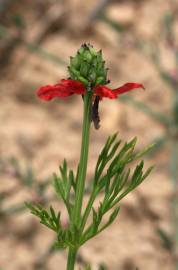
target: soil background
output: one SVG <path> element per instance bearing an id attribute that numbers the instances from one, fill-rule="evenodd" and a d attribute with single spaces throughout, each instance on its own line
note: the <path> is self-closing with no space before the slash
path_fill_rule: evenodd
<path id="1" fill-rule="evenodd" d="M 0 177 L 1 207 L 3 213 L 0 217 L 0 270 L 33 270 L 42 269 L 61 270 L 65 269 L 66 253 L 61 251 L 50 254 L 48 249 L 54 238 L 54 234 L 41 225 L 36 218 L 26 210 L 15 211 L 13 207 L 22 206 L 24 201 L 33 200 L 40 200 L 35 191 L 36 183 L 30 187 L 19 182 L 18 175 L 14 175 L 14 166 L 12 159 L 18 161 L 21 172 L 26 172 L 27 168 L 31 168 L 37 182 L 41 183 L 54 172 L 58 173 L 58 168 L 65 156 L 70 167 L 76 169 L 79 156 L 79 147 L 81 139 L 82 111 L 82 100 L 80 96 L 72 96 L 63 100 L 56 100 L 46 103 L 37 99 L 35 90 L 41 85 L 52 84 L 68 76 L 66 67 L 69 60 L 69 56 L 74 55 L 82 43 L 92 43 L 98 50 L 102 49 L 109 71 L 109 77 L 112 87 L 116 87 L 130 81 L 144 83 L 146 91 L 137 90 L 128 94 L 133 98 L 144 103 L 152 108 L 170 116 L 171 92 L 168 85 L 160 78 L 159 73 L 149 55 L 133 45 L 135 41 L 141 40 L 144 44 L 157 44 L 163 52 L 163 65 L 170 71 L 173 66 L 173 58 L 162 45 L 162 38 L 160 30 L 161 21 L 165 13 L 171 9 L 172 1 L 159 0 L 139 1 L 110 1 L 102 10 L 102 14 L 98 12 L 98 5 L 102 5 L 104 1 L 54 0 L 30 0 L 8 1 L 0 1 L 1 24 L 0 55 L 0 88 L 1 92 L 0 101 L 0 147 L 1 173 Z M 170 206 L 172 190 L 168 169 L 170 152 L 168 142 L 166 146 L 157 152 L 145 161 L 146 167 L 152 164 L 156 164 L 155 170 L 141 186 L 122 201 L 120 214 L 116 222 L 107 230 L 81 248 L 78 260 L 80 265 L 90 262 L 93 270 L 98 269 L 99 265 L 104 264 L 110 270 L 133 270 L 137 268 L 141 270 L 174 270 L 174 255 L 162 245 L 162 241 L 158 233 L 158 228 L 171 234 L 173 230 Z M 118 131 L 121 139 L 125 141 L 138 136 L 138 150 L 164 134 L 165 127 L 127 102 L 120 98 L 116 100 L 104 100 L 100 107 L 101 127 L 96 131 L 92 126 L 88 174 L 88 184 L 92 179 L 92 174 L 99 152 L 108 136 Z M 45 191 L 49 197 L 54 193 L 51 186 Z M 54 201 L 55 208 L 63 208 L 61 204 Z M 62 218 L 65 226 L 67 217 L 64 211 Z M 106 17 L 112 20 L 112 25 L 107 22 Z M 116 29 L 116 24 L 120 26 L 120 30 Z"/>

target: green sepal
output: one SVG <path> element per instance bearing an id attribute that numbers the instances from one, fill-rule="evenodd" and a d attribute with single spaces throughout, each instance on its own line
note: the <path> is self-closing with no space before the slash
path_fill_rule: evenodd
<path id="1" fill-rule="evenodd" d="M 80 57 L 70 57 L 70 65 L 77 69 L 81 68 L 80 67 L 81 61 L 80 62 Z"/>
<path id="2" fill-rule="evenodd" d="M 99 77 L 97 78 L 95 83 L 97 84 L 95 85 L 101 84 L 105 84 L 106 83 L 104 78 L 103 77 Z"/>
<path id="3" fill-rule="evenodd" d="M 84 77 L 80 76 L 79 75 L 78 80 L 87 86 L 89 85 L 88 79 L 87 81 Z"/>
<path id="4" fill-rule="evenodd" d="M 97 77 L 95 70 L 93 69 L 95 68 L 91 69 L 88 76 L 89 80 L 95 84 L 96 79 L 96 75 Z"/>
<path id="5" fill-rule="evenodd" d="M 82 56 L 84 61 L 88 61 L 86 62 L 90 63 L 92 62 L 92 56 L 89 50 L 85 50 L 85 51 Z"/>
<path id="6" fill-rule="evenodd" d="M 85 77 L 88 75 L 89 65 L 87 62 L 82 62 L 80 68 L 80 74 Z"/>
<path id="7" fill-rule="evenodd" d="M 80 76 L 80 72 L 75 69 L 75 68 L 71 66 L 69 67 L 68 68 L 68 69 L 70 73 L 70 75 L 71 73 L 73 77 L 74 75 L 77 79 L 78 76 Z"/>

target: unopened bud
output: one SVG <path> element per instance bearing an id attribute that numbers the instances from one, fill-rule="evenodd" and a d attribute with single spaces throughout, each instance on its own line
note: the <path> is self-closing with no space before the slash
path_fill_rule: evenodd
<path id="1" fill-rule="evenodd" d="M 75 56 L 70 58 L 70 65 L 68 69 L 70 74 L 71 79 L 80 81 L 86 85 L 84 86 L 94 86 L 97 84 L 106 84 L 107 80 L 107 70 L 105 67 L 105 62 L 103 59 L 101 49 L 98 53 L 90 44 L 83 44 Z"/>

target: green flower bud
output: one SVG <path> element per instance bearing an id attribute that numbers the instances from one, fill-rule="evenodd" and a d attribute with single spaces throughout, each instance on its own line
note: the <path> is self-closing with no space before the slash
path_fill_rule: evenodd
<path id="1" fill-rule="evenodd" d="M 82 45 L 80 49 L 78 51 L 79 54 L 83 54 L 85 50 L 84 47 L 84 45 Z"/>
<path id="2" fill-rule="evenodd" d="M 94 58 L 93 58 L 92 62 L 92 66 L 94 66 L 96 68 L 99 63 L 98 62 L 96 57 Z"/>
<path id="3" fill-rule="evenodd" d="M 108 69 L 99 69 L 97 73 L 98 76 L 107 77 L 107 75 Z"/>
<path id="4" fill-rule="evenodd" d="M 92 56 L 89 50 L 86 50 L 83 54 L 83 59 L 87 61 L 89 63 L 93 62 L 92 61 Z"/>
<path id="5" fill-rule="evenodd" d="M 88 82 L 84 77 L 80 76 L 79 75 L 78 80 L 83 83 L 87 86 L 88 86 Z"/>
<path id="6" fill-rule="evenodd" d="M 97 55 L 97 59 L 98 63 L 102 62 L 103 60 L 102 55 L 102 51 L 100 50 Z"/>
<path id="7" fill-rule="evenodd" d="M 89 50 L 91 54 L 93 57 L 97 56 L 97 53 L 95 49 L 91 46 L 89 46 Z"/>
<path id="8" fill-rule="evenodd" d="M 104 69 L 104 66 L 105 62 L 104 61 L 102 62 L 97 63 L 97 72 L 100 73 L 100 71 Z"/>
<path id="9" fill-rule="evenodd" d="M 80 72 L 76 70 L 76 69 L 71 66 L 68 68 L 68 69 L 72 79 L 77 80 L 78 76 L 80 76 Z"/>
<path id="10" fill-rule="evenodd" d="M 80 72 L 82 76 L 87 77 L 89 68 L 89 64 L 86 62 L 82 62 L 80 68 Z"/>
<path id="11" fill-rule="evenodd" d="M 98 77 L 96 80 L 96 85 L 101 84 L 105 84 L 106 83 L 103 78 L 104 77 Z"/>
<path id="12" fill-rule="evenodd" d="M 80 81 L 85 84 L 86 88 L 89 85 L 93 87 L 97 84 L 106 84 L 107 80 L 107 70 L 105 67 L 105 62 L 103 59 L 102 55 L 102 51 L 97 52 L 90 44 L 83 44 L 75 56 L 70 58 L 70 65 L 68 69 L 70 74 L 71 79 Z"/>
<path id="13" fill-rule="evenodd" d="M 90 78 L 88 79 L 92 82 L 95 82 L 96 80 L 96 74 L 95 70 L 91 70 L 88 77 Z"/>
<path id="14" fill-rule="evenodd" d="M 80 61 L 79 57 L 70 57 L 70 65 L 76 68 L 76 69 L 80 68 Z"/>

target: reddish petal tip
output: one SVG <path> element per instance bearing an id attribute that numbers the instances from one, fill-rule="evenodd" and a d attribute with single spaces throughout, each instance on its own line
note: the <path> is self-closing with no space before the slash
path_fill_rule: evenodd
<path id="1" fill-rule="evenodd" d="M 143 84 L 137 83 L 127 83 L 122 86 L 118 88 L 113 90 L 115 93 L 116 94 L 118 95 L 121 94 L 131 91 L 135 89 L 142 88 L 144 90 L 145 90 L 145 86 L 144 88 Z"/>
<path id="2" fill-rule="evenodd" d="M 64 98 L 69 96 L 73 94 L 83 94 L 85 93 L 85 89 L 82 83 L 81 83 L 77 81 L 70 80 L 66 80 L 62 79 L 58 84 L 54 85 L 48 85 L 40 87 L 37 91 L 37 94 L 39 98 L 45 101 L 49 101 L 52 99 L 56 97 L 60 98 Z"/>
<path id="3" fill-rule="evenodd" d="M 93 90 L 94 90 L 95 94 L 100 97 L 100 99 L 104 98 L 115 99 L 117 98 L 117 95 L 113 92 L 115 91 L 113 91 L 109 88 L 105 86 L 101 85 L 96 85 L 98 86 L 95 86 Z"/>

